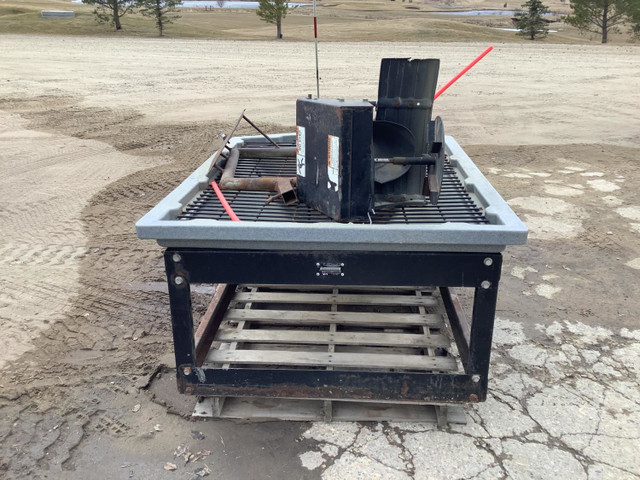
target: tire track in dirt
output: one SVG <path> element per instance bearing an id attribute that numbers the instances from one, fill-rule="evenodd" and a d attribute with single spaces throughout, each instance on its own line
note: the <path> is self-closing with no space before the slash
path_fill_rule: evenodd
<path id="1" fill-rule="evenodd" d="M 31 326 L 45 303 L 52 309 L 37 338 L 31 338 L 34 348 L 22 357 L 28 362 L 13 362 L 5 369 L 8 388 L 0 393 L 0 416 L 5 417 L 9 426 L 2 445 L 20 444 L 22 449 L 0 451 L 8 478 L 20 478 L 40 472 L 51 474 L 74 469 L 74 450 L 83 437 L 96 433 L 119 437 L 137 435 L 127 418 L 131 408 L 128 396 L 147 383 L 160 364 L 159 358 L 171 351 L 171 336 L 167 298 L 164 292 L 140 289 L 140 283 L 164 281 L 162 250 L 152 243 L 139 241 L 135 235 L 134 223 L 211 153 L 211 146 L 221 126 L 211 124 L 212 130 L 196 124 L 140 129 L 130 123 L 118 124 L 117 119 L 135 119 L 135 115 L 121 115 L 101 112 L 109 117 L 102 122 L 83 123 L 82 115 L 95 115 L 93 108 L 83 113 L 65 100 L 54 118 L 63 117 L 64 133 L 100 140 L 110 140 L 124 148 L 134 148 L 137 155 L 150 158 L 146 165 L 161 165 L 126 176 L 91 196 L 83 210 L 73 210 L 79 199 L 75 192 L 56 192 L 55 199 L 38 198 L 15 213 L 5 207 L 0 214 L 12 227 L 13 233 L 0 246 L 0 264 L 9 271 L 0 284 L 0 322 L 8 324 L 18 316 Z M 34 108 L 41 109 L 34 116 L 36 125 L 46 125 L 46 103 L 27 102 L 28 107 L 11 106 L 29 119 Z M 60 426 L 51 431 L 47 415 L 55 415 Z M 168 150 L 177 161 L 162 166 Z M 165 148 L 154 143 L 158 137 L 167 143 Z M 47 224 L 47 229 L 32 228 L 40 222 Z M 76 216 L 69 230 L 64 222 Z M 25 419 L 23 411 L 31 412 Z M 20 404 L 22 411 L 13 409 Z"/>
<path id="2" fill-rule="evenodd" d="M 6 338 L 12 340 L 0 352 L 0 368 L 8 361 L 27 351 L 38 332 L 63 314 L 77 286 L 79 261 L 87 253 L 85 228 L 80 216 L 84 204 L 102 185 L 133 171 L 155 164 L 151 159 L 122 155 L 106 144 L 90 140 L 79 140 L 63 135 L 31 131 L 27 121 L 16 115 L 0 111 L 1 134 L 0 139 L 0 190 L 2 194 L 2 221 L 6 232 L 0 240 L 0 262 L 5 272 L 0 281 L 0 290 L 4 291 L 0 306 L 0 317 L 13 320 L 4 325 Z M 49 107 L 41 104 L 40 109 L 46 112 Z"/>
<path id="3" fill-rule="evenodd" d="M 60 266 L 68 264 L 76 264 L 79 258 L 85 256 L 88 252 L 88 248 L 84 246 L 55 244 L 45 245 L 39 244 L 33 245 L 22 243 L 8 243 L 0 247 L 0 265 L 55 265 Z"/>
<path id="4" fill-rule="evenodd" d="M 34 140 L 38 142 L 38 149 L 26 158 L 22 155 L 24 147 L 21 142 L 15 143 L 16 138 L 11 139 L 10 135 L 4 135 L 10 138 L 10 142 L 3 142 L 3 159 L 4 167 L 11 170 L 11 176 L 0 179 L 0 186 L 5 183 L 14 182 L 16 178 L 20 180 L 28 180 L 31 174 L 46 168 L 54 168 L 72 162 L 77 162 L 82 160 L 93 159 L 97 156 L 109 154 L 114 149 L 108 145 L 87 141 L 61 145 L 58 139 L 41 134 L 36 136 L 22 136 L 22 140 Z"/>

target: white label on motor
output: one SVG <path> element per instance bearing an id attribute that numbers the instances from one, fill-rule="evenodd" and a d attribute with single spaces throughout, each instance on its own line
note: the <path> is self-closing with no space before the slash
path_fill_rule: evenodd
<path id="1" fill-rule="evenodd" d="M 336 136 L 328 135 L 328 177 L 329 181 L 327 187 L 336 191 L 337 192 L 339 188 L 339 179 L 340 157 L 340 138 Z"/>
<path id="2" fill-rule="evenodd" d="M 306 150 L 305 137 L 305 127 L 297 126 L 296 129 L 297 134 L 296 163 L 296 171 L 298 176 L 305 177 L 306 172 L 305 165 L 305 154 Z"/>

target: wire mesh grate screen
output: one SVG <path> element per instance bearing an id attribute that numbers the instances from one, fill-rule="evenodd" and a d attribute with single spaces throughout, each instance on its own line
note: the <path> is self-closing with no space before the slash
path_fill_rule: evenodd
<path id="1" fill-rule="evenodd" d="M 487 224 L 488 222 L 481 208 L 477 206 L 449 163 L 446 162 L 440 199 L 437 205 L 401 206 L 378 208 L 371 217 L 372 224 L 434 224 L 450 222 L 458 223 Z M 286 206 L 280 199 L 264 203 L 273 193 L 257 191 L 247 191 L 225 190 L 224 195 L 239 218 L 244 221 L 263 222 L 326 223 L 334 220 L 302 203 Z M 281 176 L 292 177 L 296 175 L 295 158 L 265 158 L 251 159 L 241 158 L 238 163 L 235 176 L 241 178 L 269 176 Z M 210 186 L 184 208 L 177 218 L 183 220 L 202 219 L 225 220 L 230 219 Z"/>

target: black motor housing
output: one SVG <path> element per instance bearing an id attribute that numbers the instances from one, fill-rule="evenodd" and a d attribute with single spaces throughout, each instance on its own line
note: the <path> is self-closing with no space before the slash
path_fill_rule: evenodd
<path id="1" fill-rule="evenodd" d="M 297 145 L 297 178 L 298 198 L 304 203 L 316 209 L 337 221 L 346 222 L 368 222 L 374 205 L 374 166 L 372 156 L 373 108 L 371 103 L 364 101 L 329 99 L 298 99 L 296 105 Z"/>

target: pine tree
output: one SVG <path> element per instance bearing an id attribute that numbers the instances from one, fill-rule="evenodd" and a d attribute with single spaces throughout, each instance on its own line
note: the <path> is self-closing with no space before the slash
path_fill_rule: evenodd
<path id="1" fill-rule="evenodd" d="M 176 19 L 181 17 L 175 14 L 176 7 L 182 4 L 182 0 L 141 0 L 141 9 L 140 11 L 143 15 L 155 18 L 157 29 L 158 27 L 159 35 L 162 38 L 164 29 L 167 24 L 172 23 Z"/>
<path id="2" fill-rule="evenodd" d="M 640 0 L 572 0 L 570 5 L 573 13 L 565 18 L 565 22 L 576 27 L 583 32 L 589 32 L 601 35 L 601 39 L 602 43 L 608 43 L 608 33 L 619 31 L 619 26 L 626 24 L 630 26 L 630 33 L 636 36 L 640 37 Z"/>
<path id="3" fill-rule="evenodd" d="M 543 17 L 544 14 L 549 12 L 549 9 L 543 4 L 541 0 L 529 0 L 521 6 L 526 11 L 521 13 L 517 13 L 518 20 L 515 27 L 519 30 L 516 34 L 527 37 L 534 41 L 537 37 L 543 38 L 548 35 L 547 23 Z"/>
<path id="4" fill-rule="evenodd" d="M 273 24 L 276 24 L 277 32 L 276 39 L 282 39 L 282 29 L 281 25 L 282 21 L 286 16 L 289 8 L 289 4 L 288 0 L 259 0 L 259 6 L 256 13 L 263 21 Z"/>
<path id="5" fill-rule="evenodd" d="M 120 18 L 132 11 L 138 6 L 138 0 L 82 0 L 82 3 L 96 6 L 94 13 L 97 22 L 102 23 L 109 22 L 118 30 L 122 29 Z"/>

